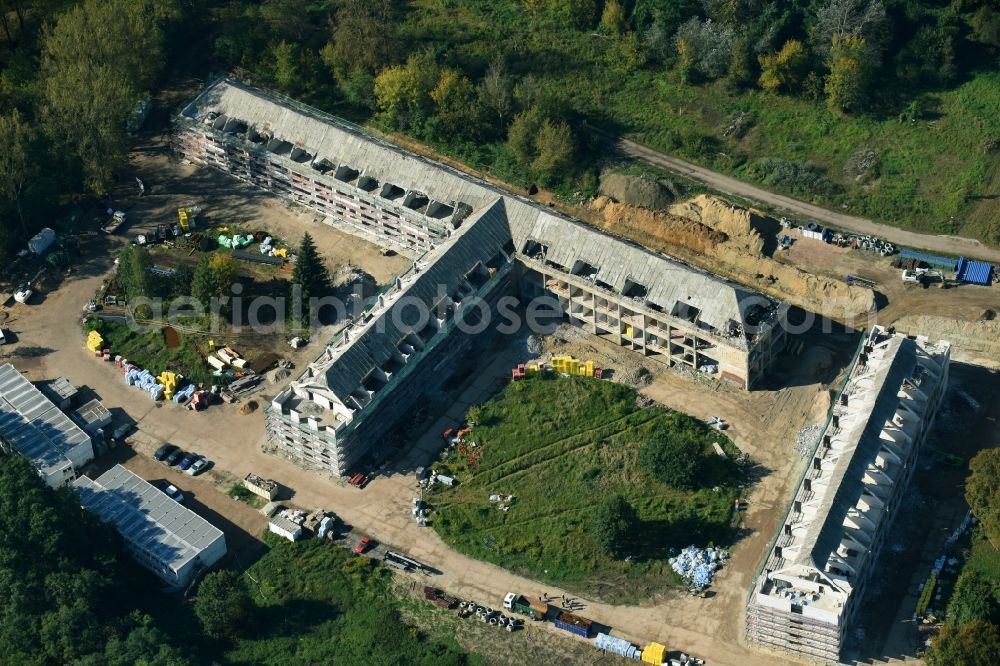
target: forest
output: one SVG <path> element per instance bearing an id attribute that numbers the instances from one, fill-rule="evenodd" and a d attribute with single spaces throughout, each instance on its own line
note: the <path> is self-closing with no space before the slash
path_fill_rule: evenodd
<path id="1" fill-rule="evenodd" d="M 652 147 L 813 202 L 917 230 L 957 233 L 999 243 L 997 154 L 1000 147 L 999 3 L 995 0 L 453 0 L 77 0 L 4 0 L 0 27 L 0 203 L 0 252 L 9 251 L 42 225 L 105 193 L 127 163 L 129 119 L 142 99 L 180 81 L 231 74 L 302 99 L 320 108 L 418 142 L 519 187 L 537 184 L 572 200 L 595 194 L 600 171 L 616 163 L 593 129 L 626 135 Z"/>

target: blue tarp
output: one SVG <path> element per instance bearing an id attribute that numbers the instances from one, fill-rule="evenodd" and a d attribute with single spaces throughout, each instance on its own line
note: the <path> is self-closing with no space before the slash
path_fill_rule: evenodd
<path id="1" fill-rule="evenodd" d="M 958 260 L 942 256 L 929 254 L 907 249 L 901 249 L 899 253 L 900 257 L 922 261 L 933 267 L 945 270 L 952 271 L 956 270 L 956 265 Z"/>
<path id="2" fill-rule="evenodd" d="M 993 265 L 985 262 L 971 260 L 961 257 L 958 262 L 956 279 L 963 282 L 981 285 L 990 285 L 992 280 Z"/>

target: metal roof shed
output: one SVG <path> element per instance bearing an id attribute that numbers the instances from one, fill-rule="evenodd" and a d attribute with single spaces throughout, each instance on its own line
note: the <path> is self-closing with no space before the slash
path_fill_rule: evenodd
<path id="1" fill-rule="evenodd" d="M 120 465 L 116 465 L 95 480 L 82 476 L 73 484 L 79 490 L 82 507 L 96 514 L 103 521 L 113 524 L 123 537 L 129 552 L 136 561 L 173 587 L 185 587 L 203 570 L 212 566 L 227 553 L 224 534 L 206 520 L 167 496 L 164 492 Z"/>
<path id="2" fill-rule="evenodd" d="M 78 470 L 93 459 L 94 455 L 90 437 L 67 417 L 52 401 L 47 398 L 11 364 L 0 365 L 0 439 L 6 446 L 12 448 L 32 462 L 38 472 L 50 487 L 59 487 L 73 480 Z"/>
<path id="3" fill-rule="evenodd" d="M 42 390 L 45 395 L 62 410 L 69 409 L 78 393 L 77 389 L 72 384 L 66 377 L 60 377 L 44 385 Z"/>
<path id="4" fill-rule="evenodd" d="M 958 262 L 956 279 L 962 282 L 986 286 L 991 285 L 994 266 L 986 262 L 971 260 L 961 257 Z"/>
<path id="5" fill-rule="evenodd" d="M 112 417 L 108 409 L 97 399 L 93 399 L 72 412 L 71 416 L 86 432 L 92 435 L 100 429 L 110 425 L 112 421 Z"/>

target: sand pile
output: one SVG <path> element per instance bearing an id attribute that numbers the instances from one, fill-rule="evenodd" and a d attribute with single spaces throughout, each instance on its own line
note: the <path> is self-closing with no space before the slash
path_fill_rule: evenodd
<path id="1" fill-rule="evenodd" d="M 606 196 L 596 197 L 591 205 L 594 210 L 600 213 L 596 220 L 597 224 L 604 229 L 632 239 L 654 249 L 662 249 L 664 245 L 683 248 L 699 253 L 708 253 L 729 238 L 725 233 L 711 228 L 700 221 L 682 218 L 668 213 L 654 211 L 617 202 Z"/>
<path id="2" fill-rule="evenodd" d="M 632 239 L 646 246 L 684 260 L 730 278 L 794 305 L 838 319 L 854 318 L 868 313 L 874 307 L 874 295 L 871 290 L 809 273 L 794 266 L 777 262 L 763 253 L 764 241 L 754 225 L 763 217 L 759 213 L 708 195 L 701 195 L 688 201 L 676 204 L 666 212 L 657 212 L 616 202 L 607 197 L 597 197 L 590 206 L 597 212 L 596 224 L 604 229 Z"/>

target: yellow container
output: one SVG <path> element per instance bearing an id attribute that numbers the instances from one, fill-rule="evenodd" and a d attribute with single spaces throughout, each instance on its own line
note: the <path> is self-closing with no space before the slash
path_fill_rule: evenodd
<path id="1" fill-rule="evenodd" d="M 644 648 L 641 655 L 641 659 L 643 663 L 655 664 L 660 665 L 667 661 L 667 649 L 665 645 L 654 642 Z"/>
<path id="2" fill-rule="evenodd" d="M 91 331 L 88 336 L 86 343 L 86 348 L 90 351 L 95 353 L 103 348 L 104 340 L 100 333 L 96 331 Z"/>
<path id="3" fill-rule="evenodd" d="M 590 377 L 594 377 L 594 361 L 587 361 L 584 366 L 584 376 Z"/>

